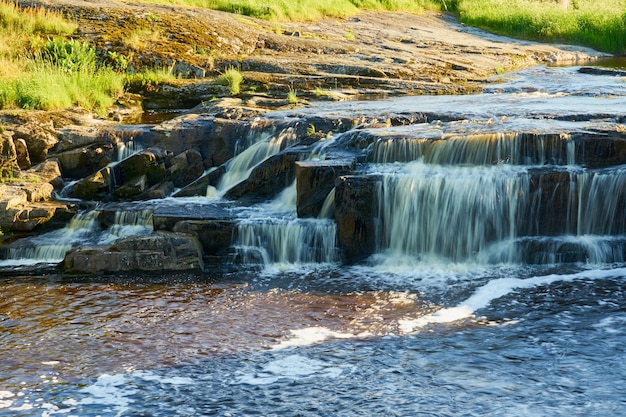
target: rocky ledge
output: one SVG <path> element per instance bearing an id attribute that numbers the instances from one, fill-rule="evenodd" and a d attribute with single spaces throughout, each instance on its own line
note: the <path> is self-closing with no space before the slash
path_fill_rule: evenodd
<path id="1" fill-rule="evenodd" d="M 0 111 L 0 156 L 5 177 L 0 185 L 0 228 L 5 233 L 2 252 L 9 252 L 18 238 L 63 227 L 77 211 L 95 207 L 99 211 L 97 228 L 104 231 L 111 227 L 111 204 L 143 201 L 139 209 L 128 206 L 117 211 L 149 211 L 151 233 L 129 237 L 106 244 L 71 248 L 62 265 L 70 273 L 125 272 L 135 270 L 199 270 L 236 258 L 232 246 L 237 237 L 236 218 L 229 207 L 188 206 L 188 210 L 159 208 L 152 202 L 168 197 L 204 196 L 221 182 L 231 159 L 261 135 L 285 141 L 286 145 L 253 169 L 247 178 L 229 189 L 224 197 L 233 202 L 255 202 L 272 198 L 297 178 L 297 215 L 303 218 L 319 216 L 330 190 L 336 189 L 334 215 L 337 222 L 339 244 L 346 262 L 353 262 L 370 255 L 374 245 L 371 225 L 374 214 L 376 177 L 354 175 L 371 156 L 372 144 L 380 139 L 361 129 L 345 136 L 339 146 L 329 149 L 325 161 L 306 161 L 326 137 L 360 127 L 393 126 L 459 117 L 448 114 L 379 114 L 372 116 L 306 116 L 297 110 L 309 100 L 332 100 L 377 95 L 463 93 L 478 92 L 487 78 L 499 72 L 540 63 L 588 62 L 603 55 L 587 49 L 516 41 L 462 26 L 451 16 L 427 13 L 418 15 L 366 12 L 348 19 L 274 25 L 262 21 L 208 10 L 122 3 L 110 0 L 96 3 L 77 0 L 19 3 L 60 9 L 79 22 L 81 36 L 97 45 L 100 54 L 127 54 L 133 67 L 168 65 L 182 77 L 176 85 L 165 86 L 156 91 L 139 91 L 143 109 L 178 110 L 178 116 L 157 124 L 126 124 L 123 104 L 112 110 L 110 119 L 97 118 L 79 109 L 55 112 Z M 626 163 L 624 132 L 578 132 L 582 161 L 590 166 L 610 158 L 610 164 Z M 234 98 L 215 78 L 229 66 L 238 66 L 245 76 L 243 93 Z M 129 50 L 121 39 L 147 24 L 160 35 L 140 50 Z M 284 98 L 289 90 L 297 91 L 299 103 L 295 105 Z M 269 110 L 287 110 L 278 117 Z"/>

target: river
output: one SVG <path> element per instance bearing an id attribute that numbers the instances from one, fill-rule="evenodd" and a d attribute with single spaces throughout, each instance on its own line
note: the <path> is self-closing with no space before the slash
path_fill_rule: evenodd
<path id="1" fill-rule="evenodd" d="M 625 231 L 626 170 L 623 165 L 589 168 L 580 162 L 574 145 L 528 153 L 515 146 L 523 137 L 514 132 L 533 132 L 535 140 L 550 140 L 549 131 L 624 130 L 626 83 L 622 76 L 580 74 L 577 67 L 557 68 L 538 67 L 512 74 L 475 96 L 418 96 L 375 101 L 327 103 L 301 110 L 318 114 L 382 114 L 416 110 L 469 116 L 466 120 L 370 129 L 380 134 L 423 139 L 446 137 L 437 146 L 457 140 L 454 150 L 430 147 L 374 148 L 362 175 L 377 177 L 380 226 L 373 255 L 353 265 L 342 265 L 336 249 L 332 219 L 296 219 L 293 185 L 275 200 L 241 210 L 237 249 L 262 267 L 214 274 L 129 275 L 114 277 L 67 277 L 50 268 L 36 276 L 13 273 L 0 277 L 0 415 L 15 416 L 546 416 L 626 416 L 626 288 Z M 552 205 L 532 198 L 536 169 L 565 174 L 570 187 L 561 202 L 566 214 L 560 222 L 543 222 L 541 207 L 549 211 Z M 467 136 L 475 143 L 489 137 L 489 151 L 467 145 Z M 207 201 L 221 199 L 219 189 Z"/>

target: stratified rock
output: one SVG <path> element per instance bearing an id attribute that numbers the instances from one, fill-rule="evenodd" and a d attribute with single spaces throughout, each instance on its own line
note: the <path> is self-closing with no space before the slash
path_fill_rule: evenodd
<path id="1" fill-rule="evenodd" d="M 301 161 L 296 163 L 297 212 L 299 217 L 317 217 L 327 196 L 334 187 L 335 181 L 339 176 L 347 174 L 355 168 L 356 164 L 356 159 L 339 159 L 335 160 Z"/>
<path id="2" fill-rule="evenodd" d="M 237 228 L 237 222 L 233 219 L 211 219 L 207 220 L 184 220 L 177 222 L 172 231 L 193 235 L 198 238 L 204 250 L 205 256 L 209 256 L 213 257 L 226 254 L 233 243 Z"/>
<path id="3" fill-rule="evenodd" d="M 63 262 L 63 270 L 68 273 L 89 274 L 114 273 L 137 271 L 153 272 L 176 271 L 197 271 L 203 269 L 202 250 L 196 238 L 187 235 L 165 232 L 159 232 L 148 235 L 132 236 L 118 241 L 108 246 L 78 248 L 67 253 Z"/>
<path id="4" fill-rule="evenodd" d="M 57 202 L 49 201 L 53 188 L 49 183 L 28 183 L 27 184 L 11 185 L 0 184 L 0 229 L 7 231 L 22 232 L 31 231 L 40 226 L 50 223 L 58 223 L 63 222 L 71 217 L 72 211 L 71 207 L 65 204 Z"/>
<path id="5" fill-rule="evenodd" d="M 380 180 L 376 177 L 342 176 L 335 182 L 335 218 L 337 225 L 337 233 L 338 245 L 343 252 L 346 262 L 353 263 L 364 259 L 373 254 L 376 248 L 376 226 L 378 201 L 377 196 L 377 184 Z"/>

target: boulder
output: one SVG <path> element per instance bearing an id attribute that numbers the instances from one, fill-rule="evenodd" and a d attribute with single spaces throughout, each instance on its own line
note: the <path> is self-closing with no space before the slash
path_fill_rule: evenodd
<path id="1" fill-rule="evenodd" d="M 102 146 L 96 145 L 90 145 L 92 146 L 77 148 L 54 154 L 67 178 L 81 178 L 90 175 L 107 166 L 113 161 L 115 149 L 113 145 L 106 145 Z"/>
<path id="2" fill-rule="evenodd" d="M 191 183 L 174 194 L 174 197 L 204 196 L 206 196 L 208 187 L 211 186 L 215 187 L 219 182 L 220 179 L 227 169 L 223 165 L 218 168 L 210 170 Z"/>
<path id="3" fill-rule="evenodd" d="M 49 150 L 53 148 L 58 142 L 57 134 L 51 124 L 45 124 L 35 121 L 30 121 L 16 127 L 14 131 L 14 140 L 21 139 L 25 141 L 29 152 L 30 158 L 33 163 L 38 163 L 42 162 L 47 158 Z"/>
<path id="4" fill-rule="evenodd" d="M 136 178 L 126 182 L 126 183 L 119 187 L 114 191 L 114 197 L 117 199 L 128 199 L 137 196 L 142 193 L 146 190 L 147 180 L 146 174 Z"/>
<path id="5" fill-rule="evenodd" d="M 202 155 L 197 150 L 188 150 L 172 158 L 171 165 L 167 170 L 167 177 L 171 179 L 175 187 L 183 187 L 191 183 L 203 175 L 204 171 Z"/>
<path id="6" fill-rule="evenodd" d="M 58 159 L 51 158 L 30 168 L 26 173 L 35 175 L 37 177 L 42 181 L 52 184 L 54 188 L 60 188 L 64 185 Z"/>
<path id="7" fill-rule="evenodd" d="M 166 156 L 164 152 L 157 148 L 151 148 L 138 152 L 122 161 L 114 167 L 115 174 L 119 184 L 124 184 L 132 180 L 145 176 L 147 181 L 148 186 L 154 185 L 164 180 L 166 175 L 165 160 Z"/>
<path id="8" fill-rule="evenodd" d="M 325 200 L 330 192 L 334 187 L 336 179 L 342 175 L 346 175 L 356 167 L 356 159 L 337 159 L 333 160 L 301 161 L 296 162 L 297 212 L 299 217 L 318 217 Z"/>
<path id="9" fill-rule="evenodd" d="M 114 185 L 113 173 L 110 167 L 106 167 L 91 175 L 76 182 L 72 187 L 70 193 L 71 197 L 79 198 L 84 200 L 99 201 L 108 200 Z"/>
<path id="10" fill-rule="evenodd" d="M 68 252 L 62 264 L 65 273 L 86 274 L 116 273 L 137 271 L 154 272 L 177 271 L 199 271 L 203 269 L 202 250 L 196 238 L 188 235 L 166 232 L 158 232 L 148 235 L 133 236 L 122 239 L 108 246 L 82 247 Z"/>
<path id="11" fill-rule="evenodd" d="M 3 132 L 0 136 L 0 178 L 12 178 L 19 174 L 20 170 L 17 159 L 16 149 L 10 132 Z"/>

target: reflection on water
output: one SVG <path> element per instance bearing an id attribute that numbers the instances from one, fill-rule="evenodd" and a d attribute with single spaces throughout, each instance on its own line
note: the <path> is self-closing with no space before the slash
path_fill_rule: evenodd
<path id="1" fill-rule="evenodd" d="M 160 367 L 194 360 L 207 355 L 248 352 L 271 347 L 289 338 L 290 331 L 315 328 L 336 334 L 373 336 L 397 333 L 398 320 L 407 314 L 418 315 L 422 310 L 430 311 L 413 296 L 403 293 L 373 291 L 347 294 L 314 294 L 277 289 L 264 292 L 255 291 L 245 285 L 177 284 L 154 284 L 136 285 L 93 283 L 22 282 L 16 280 L 3 285 L 0 297 L 0 361 L 3 369 L 15 369 L 11 374 L 0 373 L 1 385 L 8 387 L 39 382 L 41 364 L 54 363 L 54 369 L 65 378 L 76 378 L 88 369 L 90 374 L 112 373 L 126 370 Z M 311 337 L 319 337 L 318 332 L 309 330 Z"/>

